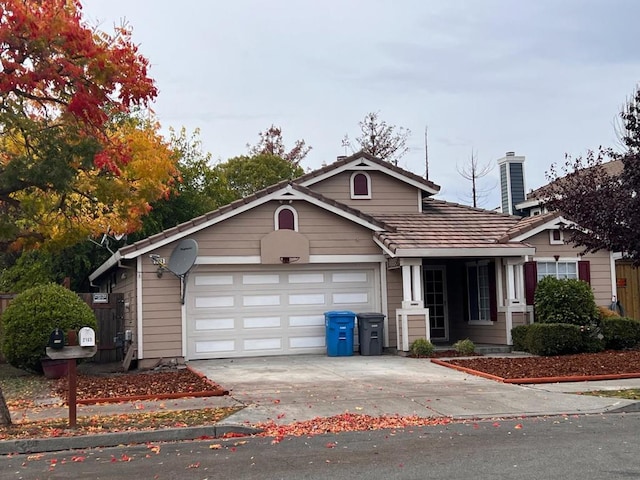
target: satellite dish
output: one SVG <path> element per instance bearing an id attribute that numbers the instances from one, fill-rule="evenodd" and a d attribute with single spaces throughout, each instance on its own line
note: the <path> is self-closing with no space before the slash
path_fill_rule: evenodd
<path id="1" fill-rule="evenodd" d="M 167 268 L 173 273 L 178 276 L 185 276 L 194 264 L 198 254 L 198 245 L 196 241 L 192 239 L 184 239 L 175 247 L 170 257 Z"/>

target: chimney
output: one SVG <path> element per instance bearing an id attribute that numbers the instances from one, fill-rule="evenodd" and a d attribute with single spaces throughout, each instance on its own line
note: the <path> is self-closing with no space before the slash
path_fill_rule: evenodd
<path id="1" fill-rule="evenodd" d="M 516 209 L 516 205 L 525 201 L 524 166 L 525 156 L 516 156 L 514 151 L 508 151 L 503 158 L 498 160 L 500 176 L 501 198 L 501 209 L 503 213 L 507 213 L 513 215 L 521 215 L 520 211 Z"/>

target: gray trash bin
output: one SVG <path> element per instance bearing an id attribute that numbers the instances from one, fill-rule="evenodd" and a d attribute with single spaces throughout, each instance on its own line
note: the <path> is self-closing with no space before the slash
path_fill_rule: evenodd
<path id="1" fill-rule="evenodd" d="M 365 356 L 382 355 L 383 347 L 383 343 L 384 323 L 385 315 L 380 313 L 369 312 L 367 313 L 357 313 L 358 322 L 359 348 L 360 354 Z"/>

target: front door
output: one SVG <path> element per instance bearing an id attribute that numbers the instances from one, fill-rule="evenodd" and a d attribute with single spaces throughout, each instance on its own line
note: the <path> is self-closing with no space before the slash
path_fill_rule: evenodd
<path id="1" fill-rule="evenodd" d="M 432 341 L 448 341 L 449 337 L 449 328 L 447 314 L 446 275 L 446 270 L 445 266 L 423 266 L 424 278 L 424 291 L 425 307 L 429 309 L 430 336 Z"/>

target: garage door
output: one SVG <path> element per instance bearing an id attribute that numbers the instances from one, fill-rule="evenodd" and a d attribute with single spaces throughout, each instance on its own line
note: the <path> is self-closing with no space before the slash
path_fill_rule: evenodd
<path id="1" fill-rule="evenodd" d="M 244 270 L 220 270 L 200 265 L 189 277 L 186 306 L 187 320 L 187 359 L 199 359 L 292 354 L 326 353 L 324 312 L 331 310 L 380 311 L 380 303 L 376 291 L 378 266 L 362 264 L 356 268 L 334 267 L 330 268 L 306 267 L 266 267 L 258 271 Z"/>

